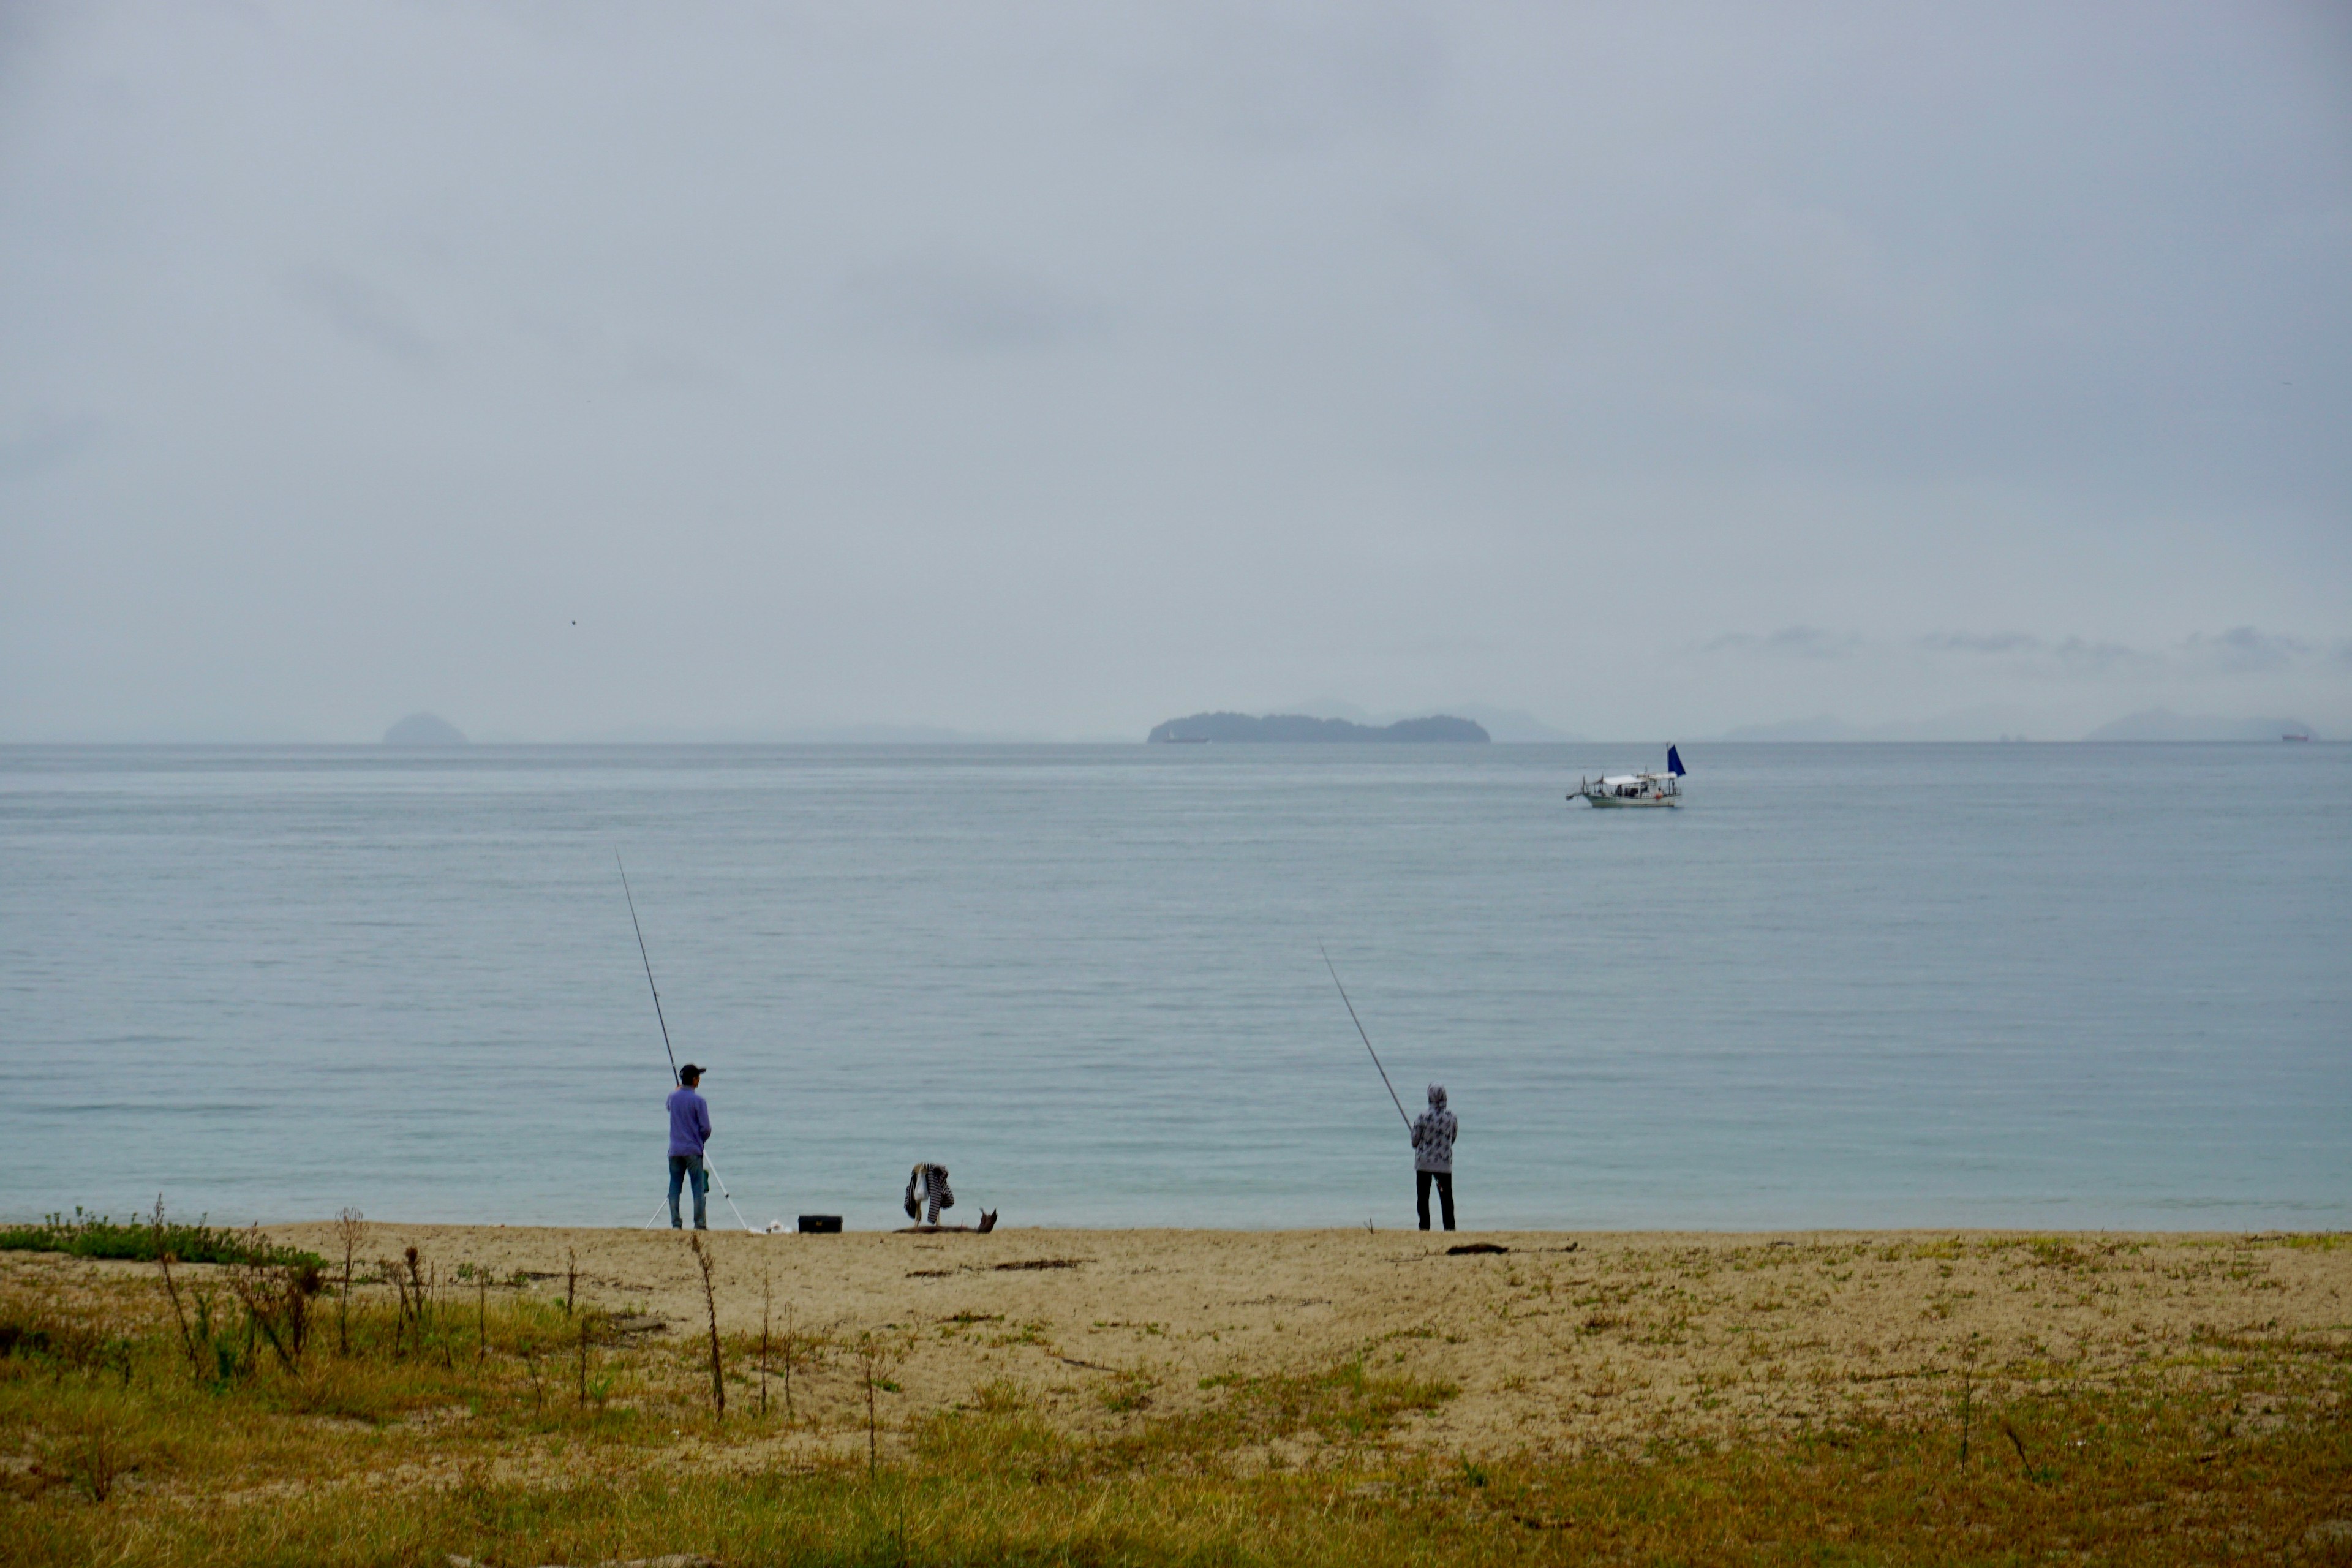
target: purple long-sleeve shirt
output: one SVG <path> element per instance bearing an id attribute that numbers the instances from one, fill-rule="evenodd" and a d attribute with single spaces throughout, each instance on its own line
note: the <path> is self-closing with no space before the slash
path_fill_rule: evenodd
<path id="1" fill-rule="evenodd" d="M 694 1089 L 681 1087 L 673 1091 L 666 1102 L 670 1120 L 669 1154 L 674 1155 L 701 1155 L 712 1131 L 707 1101 Z"/>

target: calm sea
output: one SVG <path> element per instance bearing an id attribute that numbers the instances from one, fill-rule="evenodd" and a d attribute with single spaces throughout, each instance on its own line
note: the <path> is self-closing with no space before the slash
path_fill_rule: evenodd
<path id="1" fill-rule="evenodd" d="M 2352 1214 L 2352 747 L 2312 746 L 1692 746 L 1685 811 L 1597 813 L 1562 800 L 1580 772 L 1656 764 L 1659 747 L 614 748 L 0 750 L 0 1214 L 169 1205 L 224 1221 L 323 1215 L 642 1226 L 660 1204 L 667 1068 L 614 859 L 625 856 L 677 1053 L 709 1067 L 717 1169 L 751 1220 L 838 1211 L 856 1228 L 890 1226 L 912 1161 L 949 1164 L 965 1219 L 992 1205 L 1015 1225 L 1397 1226 L 1412 1221 L 1405 1133 L 1317 953 L 1326 943 L 1409 1109 L 1439 1079 L 1462 1119 L 1457 1182 L 1466 1226 L 2344 1227 Z"/>

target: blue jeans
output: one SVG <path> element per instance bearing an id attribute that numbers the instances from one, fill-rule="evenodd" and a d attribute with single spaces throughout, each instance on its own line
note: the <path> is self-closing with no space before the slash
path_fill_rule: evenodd
<path id="1" fill-rule="evenodd" d="M 673 1228 L 682 1228 L 680 1201 L 681 1181 L 690 1177 L 693 1201 L 694 1226 L 698 1230 L 707 1228 L 706 1199 L 709 1180 L 701 1156 L 671 1154 L 669 1158 L 668 1202 Z"/>

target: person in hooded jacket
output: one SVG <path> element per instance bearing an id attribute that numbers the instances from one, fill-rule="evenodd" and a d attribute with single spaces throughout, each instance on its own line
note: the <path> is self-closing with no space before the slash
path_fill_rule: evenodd
<path id="1" fill-rule="evenodd" d="M 1412 1122 L 1411 1132 L 1415 1156 L 1419 1229 L 1428 1231 L 1431 1224 L 1429 1199 L 1433 1180 L 1440 1194 L 1444 1228 L 1450 1232 L 1456 1228 L 1452 1181 L 1453 1146 L 1458 1131 L 1457 1117 L 1447 1108 L 1447 1094 L 1444 1086 L 1433 1083 L 1427 1088 L 1428 1110 Z"/>
<path id="2" fill-rule="evenodd" d="M 910 1220 L 938 1226 L 940 1209 L 954 1206 L 955 1199 L 948 1182 L 949 1173 L 946 1167 L 929 1163 L 918 1163 L 912 1168 L 903 1202 L 905 1212 Z M 924 1222 L 922 1210 L 928 1199 L 929 1220 Z"/>

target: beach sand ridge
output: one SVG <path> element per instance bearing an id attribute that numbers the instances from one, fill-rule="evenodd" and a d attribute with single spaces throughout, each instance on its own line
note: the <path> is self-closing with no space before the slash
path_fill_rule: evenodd
<path id="1" fill-rule="evenodd" d="M 1520 1233 L 1001 1229 L 992 1235 L 857 1233 L 825 1237 L 708 1232 L 721 1331 L 756 1335 L 765 1290 L 772 1323 L 825 1342 L 802 1368 L 802 1395 L 821 1408 L 856 1396 L 851 1344 L 864 1332 L 893 1346 L 890 1398 L 900 1415 L 1015 1394 L 1066 1429 L 1098 1435 L 1208 1405 L 1237 1381 L 1323 1376 L 1343 1368 L 1456 1390 L 1399 1428 L 1402 1443 L 1468 1453 L 1633 1446 L 1659 1437 L 1718 1437 L 1940 1409 L 1968 1379 L 1987 1392 L 2198 1376 L 2202 1348 L 2259 1339 L 2288 1354 L 2338 1361 L 2352 1340 L 2352 1237 L 1964 1232 Z M 561 1297 L 572 1268 L 579 1295 L 648 1344 L 675 1343 L 684 1356 L 707 1326 L 699 1277 L 684 1237 L 671 1231 L 370 1224 L 362 1264 L 415 1247 L 444 1281 L 483 1273 L 505 1289 Z M 331 1225 L 269 1226 L 277 1240 L 333 1255 Z M 1446 1248 L 1475 1242 L 1507 1251 L 1450 1257 Z"/>

